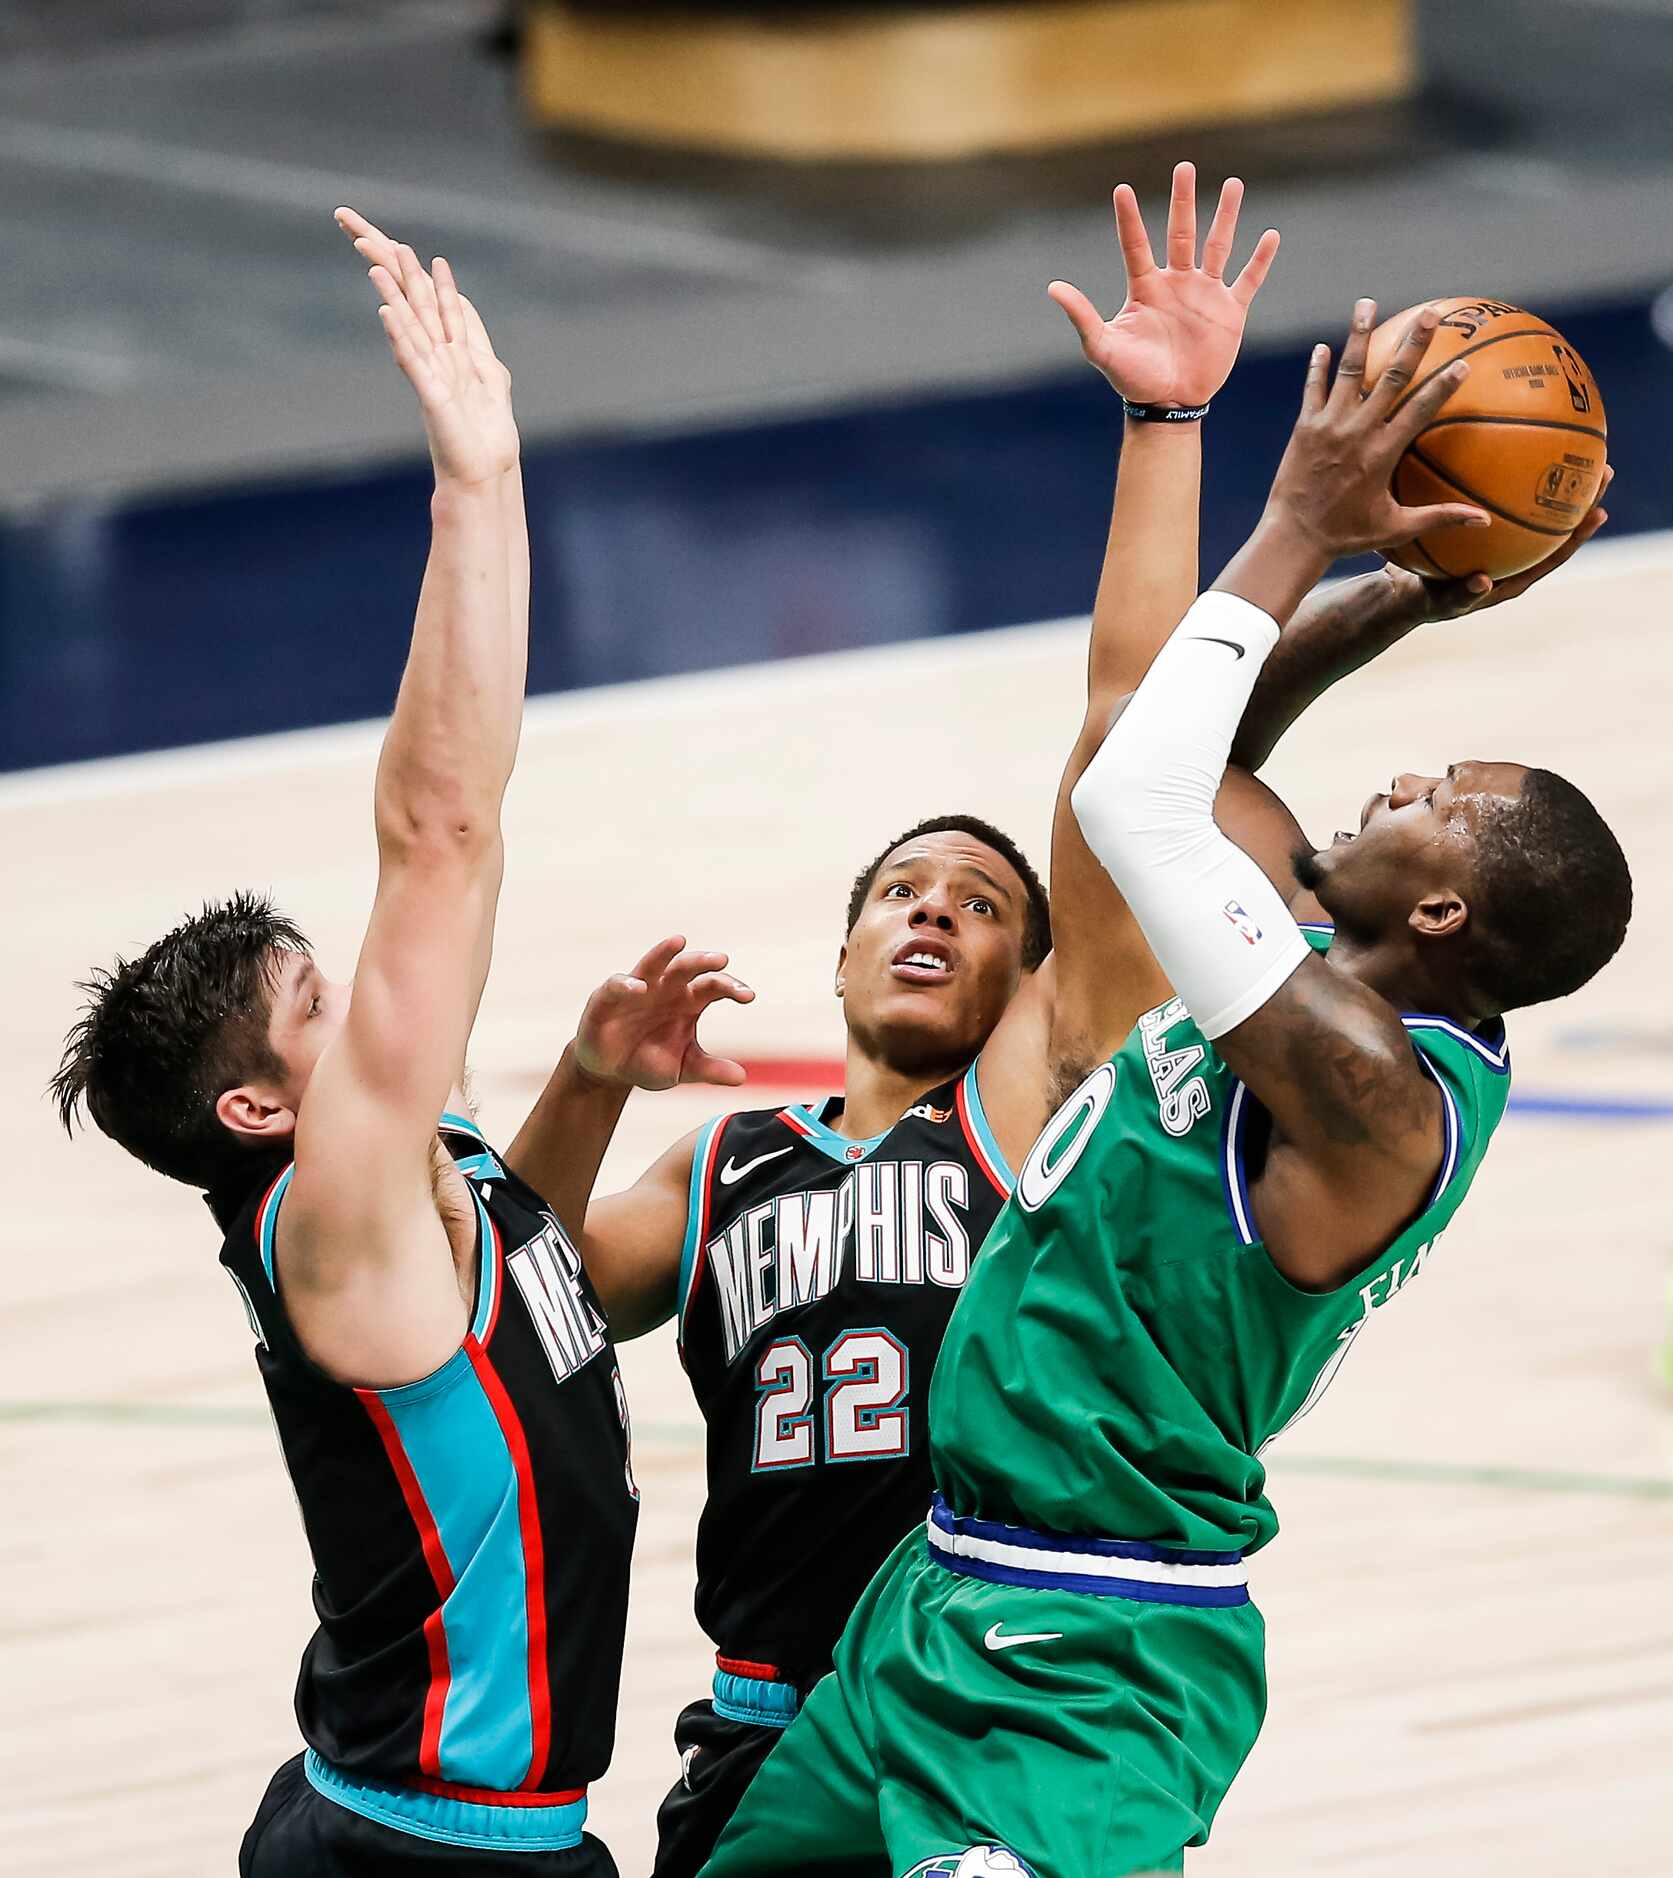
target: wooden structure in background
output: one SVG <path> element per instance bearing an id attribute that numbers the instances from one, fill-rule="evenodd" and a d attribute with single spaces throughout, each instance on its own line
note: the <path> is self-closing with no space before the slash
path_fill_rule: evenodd
<path id="1" fill-rule="evenodd" d="M 1000 152 L 1040 152 L 1191 127 L 1386 102 L 1408 94 L 1415 79 L 1413 0 L 1070 0 L 994 6 L 918 4 L 758 15 L 659 8 L 643 12 L 531 0 L 523 56 L 523 85 L 528 113 L 541 126 L 649 145 L 780 160 L 944 161 Z"/>

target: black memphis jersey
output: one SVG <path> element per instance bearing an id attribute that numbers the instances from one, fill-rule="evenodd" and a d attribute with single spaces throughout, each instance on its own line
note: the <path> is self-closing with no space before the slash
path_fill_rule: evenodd
<path id="1" fill-rule="evenodd" d="M 232 1217 L 221 1256 L 242 1294 L 258 1343 L 256 1354 L 312 1552 L 318 1629 L 305 1651 L 295 1701 L 303 1737 L 321 1757 L 346 1773 L 460 1797 L 520 1791 L 544 1796 L 581 1788 L 604 1773 L 611 1756 L 638 1494 L 631 1477 L 625 1399 L 602 1313 L 575 1251 L 540 1198 L 500 1162 L 471 1122 L 448 1114 L 439 1133 L 471 1191 L 477 1218 L 477 1286 L 470 1328 L 458 1353 L 427 1379 L 382 1391 L 341 1385 L 313 1366 L 296 1342 L 275 1289 L 274 1225 L 293 1171 L 288 1167 Z"/>
<path id="2" fill-rule="evenodd" d="M 931 1092 L 880 1138 L 849 1142 L 830 1127 L 841 1101 L 724 1116 L 706 1125 L 696 1142 L 680 1289 L 680 1350 L 707 1427 L 708 1498 L 698 1531 L 696 1614 L 725 1667 L 736 1661 L 806 1686 L 829 1668 L 834 1645 L 867 1583 L 899 1539 L 926 1514 L 932 1491 L 927 1425 L 930 1375 L 973 1258 L 1009 1194 L 1012 1179 L 986 1124 L 974 1067 Z"/>

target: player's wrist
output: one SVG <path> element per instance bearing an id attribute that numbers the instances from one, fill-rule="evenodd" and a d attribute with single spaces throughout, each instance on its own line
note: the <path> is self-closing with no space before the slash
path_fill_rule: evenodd
<path id="1" fill-rule="evenodd" d="M 1211 401 L 1205 400 L 1195 403 L 1137 400 L 1121 393 L 1126 424 L 1163 430 L 1195 428 L 1211 409 Z"/>
<path id="2" fill-rule="evenodd" d="M 578 1036 L 567 1046 L 560 1061 L 560 1067 L 580 1093 L 615 1100 L 624 1100 L 634 1086 L 630 1077 L 612 1074 Z"/>

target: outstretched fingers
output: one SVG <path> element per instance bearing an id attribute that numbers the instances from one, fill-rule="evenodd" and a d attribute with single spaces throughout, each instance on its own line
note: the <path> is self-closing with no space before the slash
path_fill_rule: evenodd
<path id="1" fill-rule="evenodd" d="M 1112 192 L 1118 238 L 1129 283 L 1133 285 L 1144 276 L 1155 271 L 1155 262 L 1136 194 L 1130 185 L 1122 183 Z"/>
<path id="2" fill-rule="evenodd" d="M 1173 174 L 1167 232 L 1167 259 L 1170 270 L 1191 271 L 1196 265 L 1196 173 L 1194 164 L 1184 161 L 1176 165 Z"/>
<path id="3" fill-rule="evenodd" d="M 1204 246 L 1202 260 L 1202 271 L 1215 280 L 1222 280 L 1235 242 L 1237 222 L 1245 187 L 1240 178 L 1228 177 L 1223 183 L 1219 201 Z"/>
<path id="4" fill-rule="evenodd" d="M 433 288 L 439 317 L 446 340 L 463 348 L 468 356 L 475 358 L 467 343 L 467 325 L 461 304 L 456 282 L 449 264 L 444 257 L 437 255 L 432 264 Z"/>
<path id="5" fill-rule="evenodd" d="M 1376 309 L 1374 300 L 1363 298 L 1355 303 L 1348 337 L 1344 345 L 1331 393 L 1330 402 L 1336 408 L 1355 406 L 1360 402 L 1362 381 Z"/>
<path id="6" fill-rule="evenodd" d="M 1407 326 L 1392 356 L 1369 395 L 1367 402 L 1372 415 L 1380 419 L 1386 417 L 1419 370 L 1439 322 L 1439 314 L 1432 305 L 1419 309 Z"/>
<path id="7" fill-rule="evenodd" d="M 1470 365 L 1468 360 L 1460 359 L 1430 377 L 1394 413 L 1387 425 L 1396 454 L 1403 451 L 1439 413 L 1469 375 Z"/>
<path id="8" fill-rule="evenodd" d="M 1279 231 L 1269 227 L 1260 237 L 1252 254 L 1233 283 L 1230 290 L 1237 301 L 1247 309 L 1264 284 L 1280 245 Z"/>
<path id="9" fill-rule="evenodd" d="M 1485 511 L 1464 503 L 1445 503 L 1412 507 L 1397 506 L 1394 511 L 1394 528 L 1376 544 L 1383 548 L 1396 546 L 1437 529 L 1460 526 L 1476 528 L 1490 526 L 1491 518 Z"/>
<path id="10" fill-rule="evenodd" d="M 1053 281 L 1048 285 L 1047 294 L 1065 313 L 1074 327 L 1083 345 L 1089 352 L 1103 328 L 1104 323 L 1095 306 L 1081 290 L 1064 281 Z"/>
<path id="11" fill-rule="evenodd" d="M 1310 354 L 1304 384 L 1301 411 L 1302 417 L 1315 416 L 1324 409 L 1328 397 L 1331 357 L 1330 348 L 1322 342 L 1314 346 Z"/>

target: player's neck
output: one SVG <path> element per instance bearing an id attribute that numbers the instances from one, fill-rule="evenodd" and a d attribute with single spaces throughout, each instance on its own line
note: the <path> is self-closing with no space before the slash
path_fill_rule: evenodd
<path id="1" fill-rule="evenodd" d="M 832 1126 L 845 1139 L 866 1140 L 886 1132 L 927 1093 L 959 1073 L 966 1065 L 954 1064 L 903 1072 L 866 1054 L 861 1045 L 851 1036 L 848 1042 L 843 1110 Z"/>
<path id="2" fill-rule="evenodd" d="M 1443 1016 L 1465 1028 L 1474 1030 L 1488 1014 L 1475 1009 L 1453 980 L 1425 971 L 1408 947 L 1381 942 L 1357 940 L 1339 927 L 1328 958 L 1332 967 L 1344 971 L 1381 996 L 1401 1014 L 1415 1012 Z"/>

